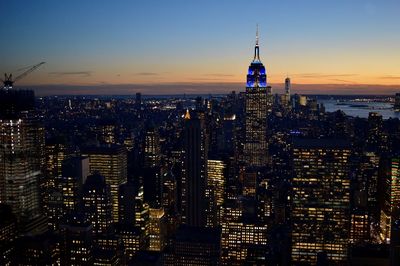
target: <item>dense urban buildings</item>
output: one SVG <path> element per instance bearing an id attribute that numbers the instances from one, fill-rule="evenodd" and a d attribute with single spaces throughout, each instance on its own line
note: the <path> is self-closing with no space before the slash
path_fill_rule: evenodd
<path id="1" fill-rule="evenodd" d="M 328 112 L 323 100 L 332 101 L 331 96 L 293 94 L 291 78 L 285 77 L 283 94 L 274 94 L 267 82 L 267 74 L 259 55 L 259 41 L 257 36 L 253 59 L 248 69 L 246 85 L 226 95 L 147 96 L 138 93 L 134 96 L 63 96 L 35 97 L 32 91 L 5 87 L 0 93 L 0 265 L 296 265 L 399 265 L 400 256 L 400 122 L 398 118 L 386 118 L 377 107 L 363 117 L 353 117 L 341 111 Z M 398 109 L 399 95 L 391 97 L 343 97 L 333 100 L 337 106 L 356 105 L 363 101 L 389 101 L 394 111 Z"/>

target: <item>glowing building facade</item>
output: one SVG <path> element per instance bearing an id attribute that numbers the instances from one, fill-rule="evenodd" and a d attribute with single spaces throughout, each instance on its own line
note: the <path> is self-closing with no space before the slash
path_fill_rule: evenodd
<path id="1" fill-rule="evenodd" d="M 244 162 L 250 166 L 257 166 L 261 167 L 267 165 L 267 141 L 266 137 L 267 125 L 267 114 L 271 106 L 271 87 L 267 86 L 267 77 L 265 68 L 260 59 L 259 55 L 258 32 L 257 30 L 257 36 L 254 54 L 254 58 L 249 67 L 247 77 L 245 105 L 245 132 L 244 155 Z"/>
<path id="2" fill-rule="evenodd" d="M 324 252 L 330 261 L 337 263 L 345 262 L 347 258 L 350 230 L 350 187 L 349 164 L 350 148 L 347 142 L 342 140 L 300 139 L 295 139 L 293 145 L 294 170 L 295 174 L 292 181 L 293 191 L 292 224 L 292 263 L 297 265 L 303 263 L 314 265 L 317 263 L 317 257 L 319 253 Z"/>
<path id="3" fill-rule="evenodd" d="M 96 147 L 90 148 L 83 152 L 84 155 L 89 157 L 89 161 L 90 173 L 94 173 L 99 172 L 103 176 L 104 176 L 107 184 L 110 185 L 111 190 L 112 202 L 112 208 L 113 218 L 114 222 L 118 222 L 118 210 L 119 212 L 118 203 L 118 192 L 119 186 L 127 181 L 127 152 L 125 148 L 121 146 L 115 145 L 110 145 L 108 146 L 100 147 Z"/>

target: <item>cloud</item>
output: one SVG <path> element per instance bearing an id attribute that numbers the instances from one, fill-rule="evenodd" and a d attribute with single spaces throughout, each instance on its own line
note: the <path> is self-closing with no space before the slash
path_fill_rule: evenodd
<path id="1" fill-rule="evenodd" d="M 327 79 L 331 81 L 341 82 L 354 84 L 358 84 L 356 82 L 348 80 L 340 79 Z"/>
<path id="2" fill-rule="evenodd" d="M 314 73 L 303 73 L 299 74 L 295 74 L 292 76 L 307 78 L 332 78 L 349 77 L 356 76 L 359 74 L 332 74 Z"/>
<path id="3" fill-rule="evenodd" d="M 386 76 L 381 76 L 377 78 L 382 79 L 396 80 L 400 80 L 400 76 L 396 76 L 388 75 Z"/>
<path id="4" fill-rule="evenodd" d="M 210 73 L 208 74 L 204 74 L 204 76 L 220 77 L 232 77 L 235 75 L 229 74 L 214 73 Z"/>
<path id="5" fill-rule="evenodd" d="M 159 73 L 151 72 L 138 72 L 140 73 L 136 73 L 135 75 L 142 76 L 155 76 L 159 75 Z"/>
<path id="6" fill-rule="evenodd" d="M 49 75 L 58 76 L 78 76 L 87 77 L 91 76 L 92 72 L 93 71 L 67 71 L 65 72 L 49 72 Z"/>

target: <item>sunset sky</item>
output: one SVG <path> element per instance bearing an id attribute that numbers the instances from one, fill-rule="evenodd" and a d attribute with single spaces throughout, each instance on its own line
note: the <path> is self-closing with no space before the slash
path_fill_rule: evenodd
<path id="1" fill-rule="evenodd" d="M 114 94 L 124 94 L 140 90 L 144 94 L 163 94 L 184 92 L 203 93 L 213 92 L 220 88 L 221 92 L 233 89 L 244 90 L 247 68 L 252 58 L 255 39 L 256 24 L 259 24 L 261 60 L 266 67 L 269 81 L 279 89 L 287 74 L 291 77 L 294 88 L 308 93 L 340 93 L 343 89 L 355 93 L 391 93 L 400 89 L 400 0 L 376 1 L 339 0 L 333 1 L 309 0 L 249 1 L 245 0 L 199 1 L 180 0 L 136 1 L 43 0 L 37 1 L 1 0 L 2 16 L 0 27 L 1 44 L 0 55 L 0 71 L 18 73 L 18 69 L 44 61 L 45 65 L 15 85 L 22 87 L 33 87 L 43 94 L 64 94 L 108 92 L 111 87 Z M 347 88 L 360 88 L 354 92 Z"/>

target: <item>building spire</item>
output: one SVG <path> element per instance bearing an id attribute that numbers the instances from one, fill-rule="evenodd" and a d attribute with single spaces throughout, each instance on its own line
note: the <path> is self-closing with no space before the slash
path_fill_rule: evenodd
<path id="1" fill-rule="evenodd" d="M 259 44 L 259 37 L 258 28 L 258 24 L 257 22 L 256 29 L 256 46 L 260 45 Z"/>
<path id="2" fill-rule="evenodd" d="M 190 120 L 191 118 L 190 113 L 188 108 L 186 111 L 186 113 L 184 117 L 185 120 Z"/>
<path id="3" fill-rule="evenodd" d="M 256 60 L 260 61 L 259 54 L 259 36 L 258 25 L 257 23 L 256 30 L 256 41 L 255 48 L 254 57 L 254 61 Z"/>

